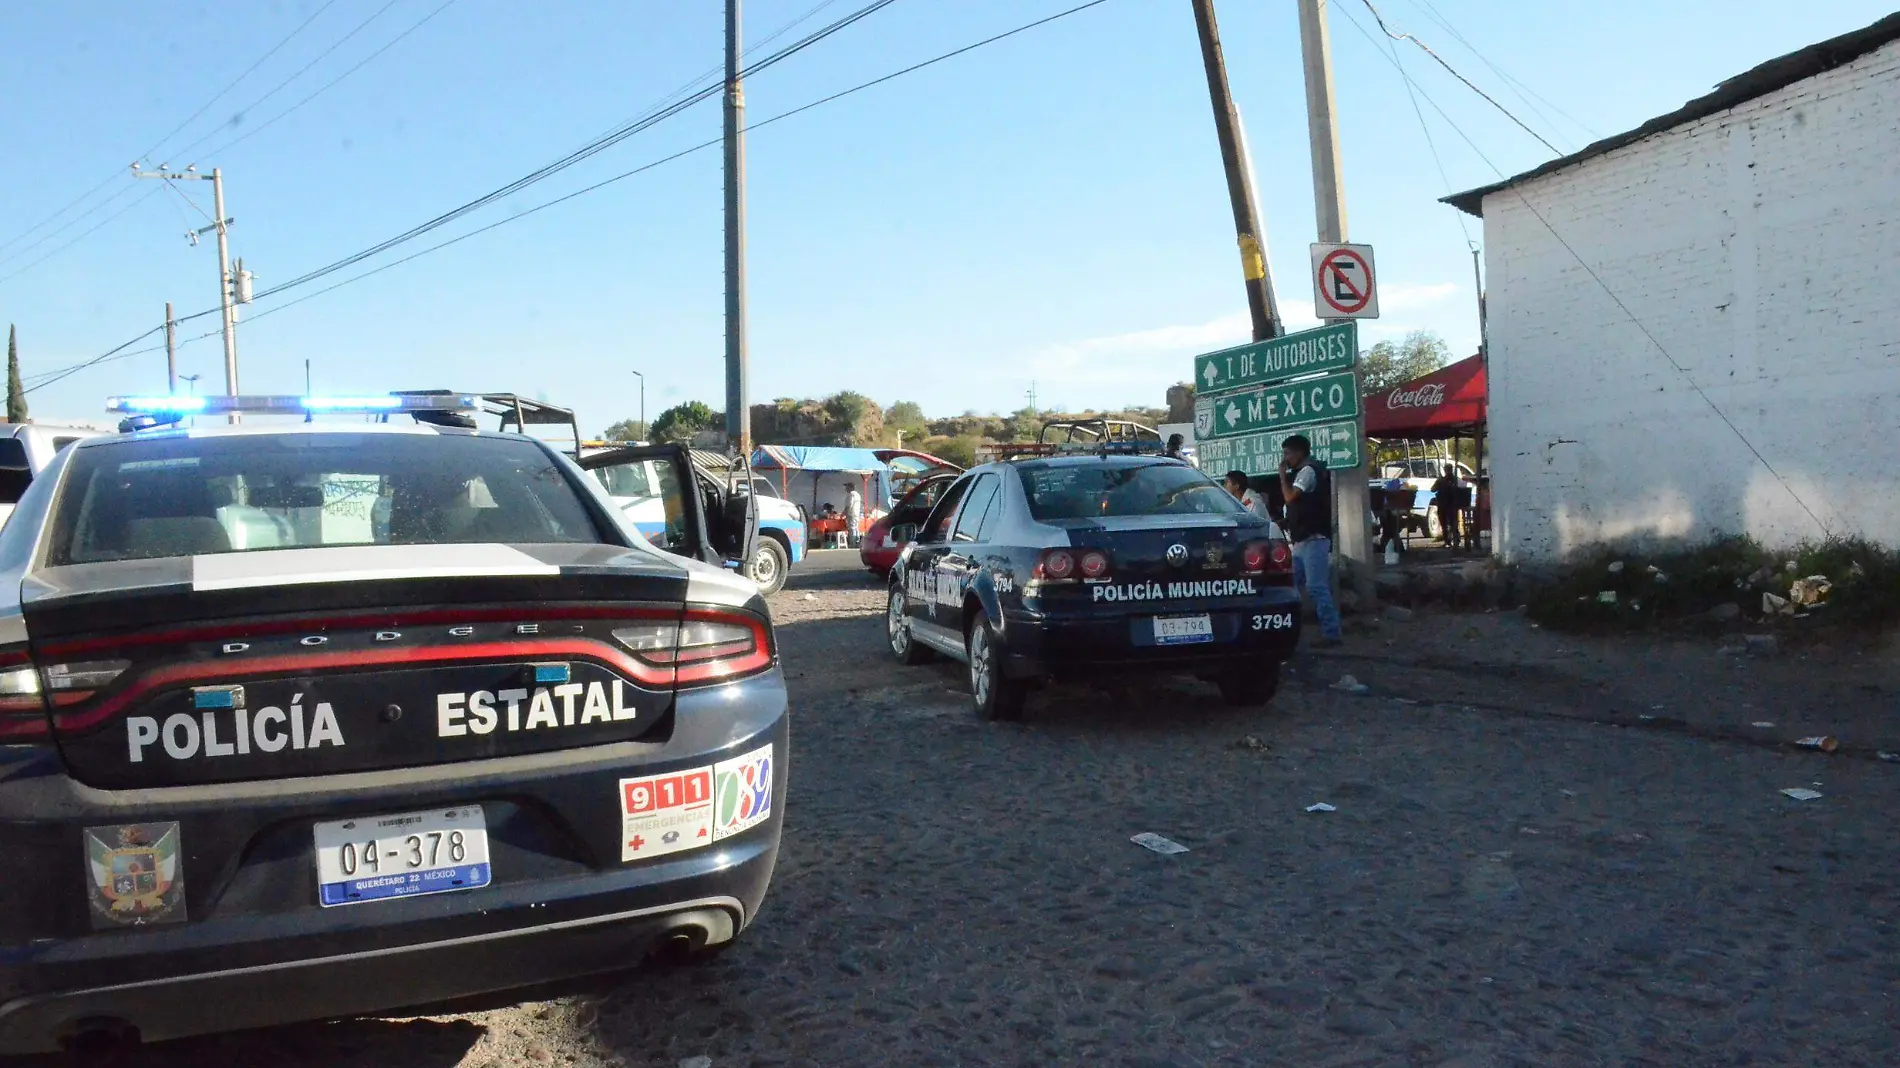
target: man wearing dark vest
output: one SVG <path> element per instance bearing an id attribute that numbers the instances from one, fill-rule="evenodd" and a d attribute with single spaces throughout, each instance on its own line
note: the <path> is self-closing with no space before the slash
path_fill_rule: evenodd
<path id="1" fill-rule="evenodd" d="M 1323 635 L 1314 645 L 1321 648 L 1339 646 L 1342 641 L 1342 627 L 1330 584 L 1332 507 L 1330 476 L 1323 465 L 1312 459 L 1310 442 L 1304 435 L 1293 435 L 1283 441 L 1283 460 L 1279 472 L 1281 492 L 1285 505 L 1285 530 L 1292 547 L 1295 582 L 1311 600 Z"/>

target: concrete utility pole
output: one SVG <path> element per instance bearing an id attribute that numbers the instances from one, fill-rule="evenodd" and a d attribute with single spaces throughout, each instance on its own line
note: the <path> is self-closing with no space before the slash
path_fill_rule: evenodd
<path id="1" fill-rule="evenodd" d="M 1259 342 L 1285 332 L 1278 316 L 1271 288 L 1252 182 L 1226 74 L 1212 0 L 1192 0 L 1224 168 L 1226 173 L 1252 322 L 1253 339 Z"/>
<path id="2" fill-rule="evenodd" d="M 165 341 L 168 371 L 168 394 L 175 395 L 177 382 L 177 373 L 175 353 L 175 322 L 172 302 L 167 302 L 165 308 Z"/>
<path id="3" fill-rule="evenodd" d="M 133 163 L 132 170 L 135 178 L 154 178 L 168 181 L 189 180 L 207 180 L 213 183 L 215 217 L 211 225 L 187 234 L 193 244 L 208 230 L 215 230 L 219 262 L 222 333 L 224 342 L 227 395 L 236 396 L 238 392 L 235 334 L 235 304 L 237 279 L 233 272 L 229 254 L 228 229 L 234 220 L 226 216 L 221 171 L 215 167 L 209 175 L 199 174 L 193 165 L 181 173 L 163 169 L 149 172 L 141 170 L 139 164 Z M 239 415 L 234 411 L 228 416 L 231 423 L 239 423 Z"/>
<path id="4" fill-rule="evenodd" d="M 726 86 L 724 116 L 724 191 L 726 307 L 727 334 L 726 341 L 726 431 L 735 455 L 750 455 L 751 443 L 748 392 L 748 357 L 746 331 L 744 153 L 744 100 L 740 74 L 742 58 L 740 0 L 726 0 Z"/>
<path id="5" fill-rule="evenodd" d="M 1299 0 L 1299 16 L 1308 112 L 1318 236 L 1320 244 L 1338 244 L 1346 241 L 1346 216 L 1341 178 L 1325 0 Z M 1333 477 L 1335 525 L 1338 533 L 1337 553 L 1366 566 L 1371 563 L 1371 539 L 1368 532 L 1369 494 L 1366 480 L 1358 476 L 1356 468 Z M 1357 421 L 1356 434 L 1364 442 L 1363 414 Z"/>

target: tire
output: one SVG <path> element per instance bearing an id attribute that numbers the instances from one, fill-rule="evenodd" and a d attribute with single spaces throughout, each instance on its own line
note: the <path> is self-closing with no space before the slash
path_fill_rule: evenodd
<path id="1" fill-rule="evenodd" d="M 782 589 L 787 581 L 789 569 L 789 556 L 785 548 L 771 537 L 760 536 L 752 562 L 747 570 L 747 577 L 753 580 L 765 594 L 773 594 Z"/>
<path id="2" fill-rule="evenodd" d="M 1437 508 L 1432 508 L 1427 513 L 1425 526 L 1428 539 L 1436 541 L 1442 541 L 1444 532 L 1442 523 Z"/>
<path id="3" fill-rule="evenodd" d="M 1274 664 L 1269 672 L 1263 673 L 1254 665 L 1241 669 L 1230 669 L 1219 677 L 1218 684 L 1224 702 L 1231 707 L 1257 707 L 1267 705 L 1276 695 L 1280 680 L 1280 664 Z"/>
<path id="4" fill-rule="evenodd" d="M 979 717 L 986 721 L 1009 721 L 1021 718 L 1028 688 L 1022 681 L 1009 679 L 1003 671 L 1000 645 L 987 618 L 979 615 L 971 626 L 966 638 L 974 705 Z"/>
<path id="5" fill-rule="evenodd" d="M 905 592 L 901 586 L 894 586 L 890 591 L 887 603 L 887 640 L 892 653 L 899 663 L 905 666 L 915 666 L 928 662 L 932 657 L 931 651 L 915 641 L 905 616 L 907 600 Z"/>

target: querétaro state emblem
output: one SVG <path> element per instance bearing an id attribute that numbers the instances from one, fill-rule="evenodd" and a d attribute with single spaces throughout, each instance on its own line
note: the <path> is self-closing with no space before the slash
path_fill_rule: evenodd
<path id="1" fill-rule="evenodd" d="M 103 928 L 184 921 L 186 917 L 183 874 L 180 865 L 180 824 L 169 822 L 87 828 L 84 833 L 94 926 Z"/>
<path id="2" fill-rule="evenodd" d="M 739 833 L 762 822 L 770 816 L 772 801 L 771 793 L 773 774 L 772 749 L 769 745 L 738 758 L 715 765 L 715 791 L 716 805 L 713 838 L 717 840 Z"/>

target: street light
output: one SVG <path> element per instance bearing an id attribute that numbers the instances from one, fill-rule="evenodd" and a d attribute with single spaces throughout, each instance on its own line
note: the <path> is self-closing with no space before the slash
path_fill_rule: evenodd
<path id="1" fill-rule="evenodd" d="M 640 436 L 643 441 L 649 437 L 649 433 L 645 414 L 644 393 L 644 376 L 642 372 L 635 370 L 631 371 L 639 380 L 639 386 Z"/>
<path id="2" fill-rule="evenodd" d="M 195 383 L 203 376 L 200 374 L 193 374 L 191 375 L 180 375 L 179 378 L 189 384 L 190 395 L 195 395 Z"/>

